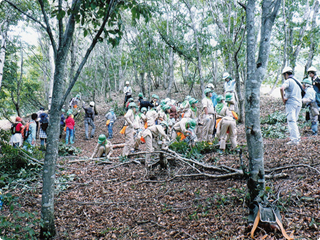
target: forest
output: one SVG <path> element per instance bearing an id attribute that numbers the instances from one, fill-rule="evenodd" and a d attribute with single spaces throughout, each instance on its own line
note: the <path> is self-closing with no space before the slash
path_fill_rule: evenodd
<path id="1" fill-rule="evenodd" d="M 49 111 L 46 150 L 39 148 L 39 139 L 33 152 L 14 148 L 8 144 L 12 132 L 0 123 L 0 239 L 251 239 L 316 239 L 320 237 L 320 211 L 319 206 L 320 186 L 319 137 L 311 135 L 310 122 L 306 121 L 307 108 L 302 108 L 298 121 L 302 143 L 298 146 L 287 146 L 288 132 L 286 111 L 281 99 L 273 96 L 284 82 L 282 70 L 290 66 L 299 82 L 308 77 L 309 67 L 320 69 L 319 52 L 320 37 L 319 0 L 214 0 L 35 0 L 1 0 L 0 8 L 0 121 L 11 125 L 18 116 L 27 120 L 42 107 Z M 141 145 L 141 151 L 124 157 L 121 153 L 125 137 L 119 133 L 123 126 L 125 110 L 123 106 L 125 85 L 128 81 L 135 101 L 141 92 L 148 100 L 156 93 L 162 99 L 170 98 L 182 103 L 188 95 L 200 102 L 208 84 L 213 84 L 215 93 L 223 95 L 224 80 L 222 75 L 227 72 L 235 80 L 238 103 L 237 137 L 239 147 L 233 152 L 228 144 L 224 154 L 219 153 L 219 138 L 211 144 L 203 142 L 190 147 L 181 142 L 170 145 L 168 149 L 157 152 L 156 161 L 146 165 L 142 164 L 146 151 L 145 145 Z M 94 102 L 96 133 L 93 140 L 85 141 L 83 109 L 75 119 L 76 136 L 74 145 L 67 145 L 59 136 L 61 109 L 69 109 L 69 101 L 78 94 L 84 103 Z M 90 159 L 99 135 L 107 132 L 105 116 L 112 107 L 118 118 L 114 126 L 114 151 L 111 157 Z M 271 211 L 272 221 L 257 218 L 257 208 Z M 166 166 L 157 166 L 164 155 L 167 159 Z M 260 88 L 269 88 L 267 95 L 260 93 Z M 257 219 L 256 231 L 252 232 Z"/>

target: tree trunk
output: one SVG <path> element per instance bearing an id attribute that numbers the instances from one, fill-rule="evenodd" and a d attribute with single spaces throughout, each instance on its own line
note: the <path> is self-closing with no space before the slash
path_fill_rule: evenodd
<path id="1" fill-rule="evenodd" d="M 51 72 L 50 76 L 49 91 L 49 95 L 48 108 L 50 111 L 51 107 L 52 98 L 53 90 L 54 74 L 55 69 L 54 60 L 54 55 L 53 50 L 51 45 L 49 48 L 49 54 L 50 70 L 50 74 Z"/>
<path id="2" fill-rule="evenodd" d="M 255 61 L 256 38 L 255 29 L 255 0 L 249 0 L 246 7 L 247 27 L 247 78 L 245 86 L 246 93 L 245 102 L 245 124 L 246 134 L 249 156 L 249 175 L 248 184 L 250 199 L 249 210 L 250 208 L 249 222 L 254 221 L 253 204 L 254 200 L 259 201 L 259 197 L 263 197 L 265 188 L 265 179 L 263 151 L 263 140 L 260 125 L 260 87 L 266 71 L 270 49 L 270 42 L 272 27 L 280 5 L 280 0 L 270 1 L 272 0 L 263 0 L 262 7 L 261 32 L 259 53 L 257 64 Z"/>
<path id="3" fill-rule="evenodd" d="M 196 27 L 195 21 L 192 10 L 191 11 L 191 6 L 188 1 L 189 0 L 184 0 L 185 3 L 188 9 L 190 15 L 191 21 L 191 29 L 192 27 L 195 42 L 197 55 L 198 64 L 197 68 L 198 67 L 199 74 L 200 86 L 201 93 L 203 94 L 204 90 L 204 84 L 202 74 L 202 67 L 201 60 L 200 45 L 198 39 L 198 35 Z"/>
<path id="4" fill-rule="evenodd" d="M 171 98 L 171 92 L 172 86 L 174 79 L 174 73 L 173 75 L 174 69 L 173 65 L 174 63 L 174 57 L 173 50 L 171 47 L 169 50 L 169 80 L 167 93 L 167 97 L 170 98 Z"/>
<path id="5" fill-rule="evenodd" d="M 2 40 L 1 38 L 0 53 L 0 92 L 1 90 L 2 85 L 3 71 L 5 60 L 6 49 L 7 33 L 9 27 L 9 23 L 6 19 L 5 21 L 2 28 L 0 30 L 1 30 L 1 34 Z"/>
<path id="6" fill-rule="evenodd" d="M 314 9 L 312 18 L 311 31 L 313 34 L 309 34 L 311 35 L 309 39 L 310 39 L 310 46 L 307 62 L 305 66 L 305 76 L 307 76 L 307 72 L 308 68 L 312 66 L 312 61 L 314 56 L 315 48 L 315 39 L 319 38 L 319 34 L 317 31 L 316 19 L 318 14 L 319 8 L 319 1 L 317 0 L 314 3 L 313 9 Z"/>

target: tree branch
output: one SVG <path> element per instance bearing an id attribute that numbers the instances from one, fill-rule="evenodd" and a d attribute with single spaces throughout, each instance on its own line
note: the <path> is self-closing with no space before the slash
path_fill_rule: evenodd
<path id="1" fill-rule="evenodd" d="M 48 34 L 53 48 L 55 61 L 56 61 L 57 53 L 57 48 L 56 43 L 54 39 L 52 31 L 50 25 L 48 17 L 45 11 L 44 6 L 43 0 L 38 0 L 39 4 L 40 4 L 42 13 L 45 21 L 46 25 L 45 29 Z"/>
<path id="2" fill-rule="evenodd" d="M 103 31 L 108 20 L 113 7 L 115 7 L 112 5 L 116 5 L 118 0 L 111 0 L 109 4 L 107 12 L 103 20 L 103 22 L 94 38 L 84 57 L 82 61 L 79 66 L 77 71 L 65 94 L 61 100 L 60 103 L 59 109 L 61 109 L 65 100 L 71 91 L 71 90 L 75 84 L 81 72 L 81 71 L 86 63 L 89 56 L 91 52 L 95 46 L 98 41 L 99 38 Z"/>
<path id="3" fill-rule="evenodd" d="M 22 10 L 19 8 L 14 4 L 8 0 L 3 0 L 6 2 L 15 9 L 24 15 L 31 19 L 35 22 L 39 24 L 39 25 L 45 29 L 47 28 L 41 23 L 41 22 L 30 15 L 26 13 Z"/>

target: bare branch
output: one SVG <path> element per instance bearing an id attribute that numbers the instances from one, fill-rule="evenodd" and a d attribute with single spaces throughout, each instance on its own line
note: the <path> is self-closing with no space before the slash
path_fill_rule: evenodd
<path id="1" fill-rule="evenodd" d="M 46 25 L 45 29 L 48 34 L 53 48 L 54 53 L 54 57 L 56 61 L 57 53 L 57 48 L 56 43 L 54 39 L 52 31 L 50 25 L 48 17 L 45 11 L 44 6 L 43 0 L 38 0 L 39 3 L 41 7 L 41 12 L 42 10 L 43 15 Z"/>
<path id="2" fill-rule="evenodd" d="M 41 22 L 30 15 L 26 13 L 22 10 L 16 6 L 16 5 L 11 2 L 7 0 L 3 0 L 6 2 L 15 9 L 24 15 L 31 19 L 35 22 L 39 24 L 39 25 L 45 29 L 47 28 L 41 23 Z"/>

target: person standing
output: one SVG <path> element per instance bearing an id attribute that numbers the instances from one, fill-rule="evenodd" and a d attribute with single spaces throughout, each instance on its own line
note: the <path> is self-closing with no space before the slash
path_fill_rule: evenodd
<path id="1" fill-rule="evenodd" d="M 293 71 L 291 67 L 285 67 L 282 72 L 283 76 L 285 80 L 283 84 L 280 89 L 282 100 L 285 105 L 287 118 L 288 127 L 290 135 L 290 141 L 286 144 L 291 145 L 298 145 L 300 142 L 300 135 L 297 123 L 297 121 L 301 108 L 302 104 L 301 97 L 301 92 L 302 86 L 298 81 L 294 79 L 293 75 Z"/>
<path id="2" fill-rule="evenodd" d="M 115 115 L 113 107 L 112 109 L 111 107 L 109 111 L 105 116 L 107 121 L 108 131 L 108 139 L 112 139 L 113 135 L 113 127 L 114 123 L 117 119 L 116 115 Z"/>
<path id="3" fill-rule="evenodd" d="M 69 138 L 70 140 L 70 144 L 73 144 L 74 142 L 74 129 L 75 123 L 74 119 L 72 115 L 72 111 L 68 110 L 67 113 L 67 119 L 65 120 L 66 128 L 66 139 L 65 141 L 67 145 L 69 142 Z"/>
<path id="4" fill-rule="evenodd" d="M 44 112 L 40 114 L 40 126 L 39 135 L 40 141 L 41 147 L 40 145 L 40 150 L 44 150 L 46 149 L 45 144 L 47 140 L 47 134 L 46 132 L 48 127 L 49 121 L 48 117 L 49 118 L 47 113 Z"/>
<path id="5" fill-rule="evenodd" d="M 132 89 L 129 85 L 129 81 L 126 81 L 123 92 L 124 92 L 125 96 L 124 103 L 123 107 L 124 105 L 124 108 L 129 98 L 131 98 L 132 94 Z"/>
<path id="6" fill-rule="evenodd" d="M 60 122 L 60 131 L 59 138 L 61 139 L 63 131 L 64 131 L 65 125 L 65 115 L 64 117 L 65 110 L 63 109 L 61 109 L 62 115 L 61 113 Z"/>
<path id="7" fill-rule="evenodd" d="M 132 150 L 134 143 L 134 133 L 135 125 L 134 127 L 135 120 L 135 116 L 138 106 L 133 102 L 129 104 L 129 109 L 125 115 L 124 116 L 125 122 L 126 120 L 125 139 L 125 146 L 124 146 L 122 155 L 124 156 L 128 156 L 130 151 Z"/>
<path id="8" fill-rule="evenodd" d="M 18 115 L 15 120 L 15 124 L 12 125 L 11 130 L 13 135 L 11 136 L 10 143 L 14 148 L 21 147 L 23 143 L 23 139 L 22 136 L 21 131 L 23 127 L 22 123 L 22 117 L 21 119 Z"/>
<path id="9" fill-rule="evenodd" d="M 211 83 L 209 83 L 206 87 L 206 88 L 210 88 L 212 90 L 212 94 L 211 99 L 215 108 L 216 104 L 217 106 L 217 96 L 218 96 L 214 91 L 214 85 Z"/>
<path id="10" fill-rule="evenodd" d="M 93 106 L 94 108 L 94 103 L 93 101 L 89 103 L 89 107 L 86 108 L 85 106 L 85 102 L 83 102 L 83 106 L 82 106 L 85 111 L 85 118 L 84 122 L 85 126 L 85 140 L 89 140 L 89 124 L 92 128 L 90 136 L 90 138 L 93 138 L 94 136 L 95 131 L 94 116 L 94 111 Z"/>
<path id="11" fill-rule="evenodd" d="M 318 106 L 316 102 L 316 93 L 313 87 L 312 86 L 312 80 L 305 78 L 302 82 L 305 93 L 304 97 L 302 99 L 302 103 L 306 105 L 309 109 L 310 115 L 311 125 L 311 129 L 313 133 L 314 136 L 317 135 L 318 129 L 318 117 L 319 113 Z"/>
<path id="12" fill-rule="evenodd" d="M 317 75 L 317 70 L 316 68 L 311 66 L 307 71 L 308 75 L 311 79 L 312 81 L 314 91 L 315 89 L 316 95 L 316 101 L 319 107 L 320 105 L 320 80 L 318 76 Z"/>
<path id="13" fill-rule="evenodd" d="M 215 116 L 215 111 L 211 98 L 212 94 L 212 90 L 210 88 L 206 88 L 204 91 L 205 96 L 202 100 L 203 114 L 203 127 L 201 136 L 201 140 L 211 142 L 213 137 L 214 130 Z"/>
<path id="14" fill-rule="evenodd" d="M 31 116 L 31 121 L 29 123 L 29 131 L 30 133 L 25 141 L 24 148 L 26 150 L 28 150 L 29 146 L 34 147 L 36 142 L 36 137 L 37 125 L 36 121 L 38 117 L 37 113 L 33 113 Z"/>

